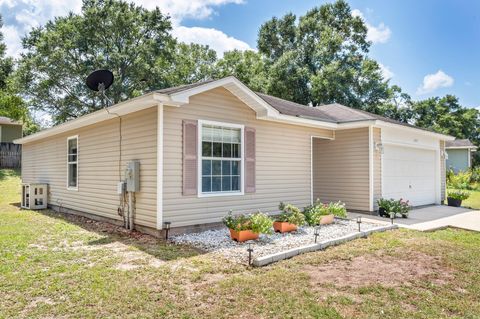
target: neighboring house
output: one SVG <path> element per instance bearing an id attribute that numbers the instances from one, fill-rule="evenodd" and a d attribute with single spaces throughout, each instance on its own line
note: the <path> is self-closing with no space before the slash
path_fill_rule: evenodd
<path id="1" fill-rule="evenodd" d="M 16 122 L 7 117 L 1 117 L 0 115 L 0 143 L 10 143 L 14 141 L 12 140 L 18 139 L 22 137 L 22 124 Z"/>
<path id="2" fill-rule="evenodd" d="M 470 140 L 466 139 L 457 139 L 453 141 L 448 141 L 445 146 L 448 155 L 447 162 L 447 169 L 453 169 L 455 173 L 468 170 L 471 166 L 472 158 L 472 152 L 476 152 L 477 148 Z"/>
<path id="3" fill-rule="evenodd" d="M 155 91 L 90 114 L 15 141 L 23 145 L 22 180 L 26 183 L 49 183 L 49 203 L 54 209 L 122 222 L 122 218 L 117 213 L 121 197 L 117 193 L 117 183 L 123 176 L 127 161 L 140 160 L 140 191 L 135 194 L 135 226 L 139 230 L 159 235 L 166 221 L 178 231 L 199 229 L 195 226 L 220 222 L 230 209 L 235 213 L 261 211 L 275 214 L 281 201 L 304 207 L 318 198 L 323 201 L 344 201 L 348 209 L 369 212 L 376 210 L 376 200 L 381 197 L 409 199 L 413 205 L 440 204 L 445 197 L 445 164 L 444 143 L 454 139 L 449 136 L 435 133 L 379 116 L 337 104 L 325 105 L 313 108 L 252 91 L 234 77 L 226 78 Z"/>

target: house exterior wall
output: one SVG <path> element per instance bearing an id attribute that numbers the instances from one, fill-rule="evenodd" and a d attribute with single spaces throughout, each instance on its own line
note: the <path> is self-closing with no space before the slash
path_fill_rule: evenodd
<path id="1" fill-rule="evenodd" d="M 445 145 L 445 141 L 440 141 L 440 153 L 445 155 L 441 156 L 440 162 L 441 168 L 440 166 L 441 180 L 441 199 L 442 203 L 445 200 L 446 196 L 446 172 Z"/>
<path id="2" fill-rule="evenodd" d="M 22 127 L 21 125 L 6 125 L 2 124 L 1 126 L 0 124 L 0 142 L 7 142 L 9 143 L 16 139 L 21 138 L 23 134 Z"/>
<path id="3" fill-rule="evenodd" d="M 223 87 L 190 97 L 190 104 L 178 108 L 165 105 L 163 117 L 164 131 L 164 153 L 163 162 L 164 166 L 163 185 L 163 220 L 172 222 L 172 227 L 177 227 L 218 222 L 231 210 L 235 213 L 253 212 L 259 210 L 268 213 L 278 212 L 278 205 L 281 201 L 291 203 L 302 208 L 311 203 L 311 136 L 333 138 L 333 131 L 272 122 L 256 119 L 256 113 Z M 245 125 L 256 129 L 256 193 L 214 197 L 199 197 L 195 195 L 183 196 L 182 191 L 182 120 L 206 120 Z"/>
<path id="4" fill-rule="evenodd" d="M 23 144 L 22 169 L 22 181 L 26 183 L 36 182 L 49 184 L 49 204 L 102 217 L 118 220 L 123 220 L 116 212 L 120 202 L 117 192 L 117 184 L 119 180 L 124 178 L 124 172 L 127 162 L 131 160 L 140 160 L 140 191 L 136 195 L 136 205 L 135 224 L 150 227 L 156 227 L 156 193 L 157 107 L 148 109 L 130 114 L 122 117 L 122 160 L 119 167 L 119 119 L 115 118 L 82 128 L 34 142 Z M 67 138 L 78 134 L 78 191 L 67 190 Z"/>
<path id="5" fill-rule="evenodd" d="M 467 149 L 447 149 L 448 158 L 446 164 L 448 169 L 452 168 L 453 169 L 456 174 L 460 171 L 465 171 L 469 169 L 469 150 Z"/>
<path id="6" fill-rule="evenodd" d="M 382 155 L 381 151 L 376 149 L 375 145 L 380 144 L 382 139 L 381 136 L 381 128 L 373 128 L 373 146 L 372 144 L 373 150 L 373 209 L 376 210 L 378 209 L 377 200 L 381 198 L 382 196 Z"/>
<path id="7" fill-rule="evenodd" d="M 355 129 L 335 131 L 335 140 L 328 140 L 314 139 L 313 148 L 313 189 L 314 199 L 319 198 L 322 202 L 331 201 L 341 201 L 345 203 L 348 209 L 366 211 L 370 210 L 369 158 L 369 128 L 359 128 Z"/>

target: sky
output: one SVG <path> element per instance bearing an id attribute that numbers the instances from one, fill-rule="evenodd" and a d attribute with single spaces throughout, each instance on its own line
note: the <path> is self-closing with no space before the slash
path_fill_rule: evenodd
<path id="1" fill-rule="evenodd" d="M 453 94 L 459 97 L 462 104 L 468 107 L 480 107 L 480 101 L 480 4 L 480 0 L 349 0 L 354 15 L 362 16 L 368 27 L 368 39 L 373 42 L 369 55 L 379 62 L 385 75 L 392 84 L 397 84 L 415 100 L 448 94 Z M 171 16 L 173 27 L 173 33 L 180 41 L 207 44 L 221 56 L 223 52 L 233 49 L 256 49 L 256 41 L 260 25 L 275 16 L 280 17 L 287 13 L 291 12 L 299 16 L 303 15 L 310 9 L 330 1 L 290 0 L 130 0 L 149 9 L 159 6 L 161 10 Z M 18 57 L 22 49 L 20 39 L 24 35 L 33 27 L 39 26 L 56 16 L 64 15 L 71 11 L 80 13 L 81 1 L 58 0 L 0 0 L 0 11 L 4 20 L 3 32 L 10 56 Z"/>

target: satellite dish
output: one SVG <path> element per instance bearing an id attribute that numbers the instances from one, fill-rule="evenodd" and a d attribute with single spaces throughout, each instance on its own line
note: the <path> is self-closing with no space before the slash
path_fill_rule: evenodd
<path id="1" fill-rule="evenodd" d="M 86 80 L 86 84 L 90 89 L 94 91 L 98 91 L 102 92 L 102 93 L 112 85 L 114 78 L 113 74 L 111 71 L 107 70 L 96 70 L 89 75 Z"/>

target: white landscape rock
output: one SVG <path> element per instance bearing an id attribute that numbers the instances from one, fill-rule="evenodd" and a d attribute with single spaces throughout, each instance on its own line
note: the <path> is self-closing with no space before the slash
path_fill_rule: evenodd
<path id="1" fill-rule="evenodd" d="M 242 263 L 248 263 L 248 243 L 237 243 L 230 238 L 228 229 L 210 230 L 198 233 L 185 234 L 172 237 L 171 241 L 178 244 L 184 244 L 192 246 L 211 253 L 220 255 L 230 260 Z M 252 258 L 257 258 L 281 252 L 285 252 L 292 249 L 312 244 L 314 243 L 314 227 L 302 227 L 296 232 L 282 234 L 278 233 L 270 235 L 260 235 L 259 240 L 251 241 L 253 250 Z M 333 224 L 321 226 L 317 242 L 322 242 L 342 237 L 351 234 L 358 233 L 358 225 L 356 221 L 336 219 Z M 371 230 L 379 227 L 379 225 L 370 223 L 362 222 L 361 229 L 363 231 Z"/>

